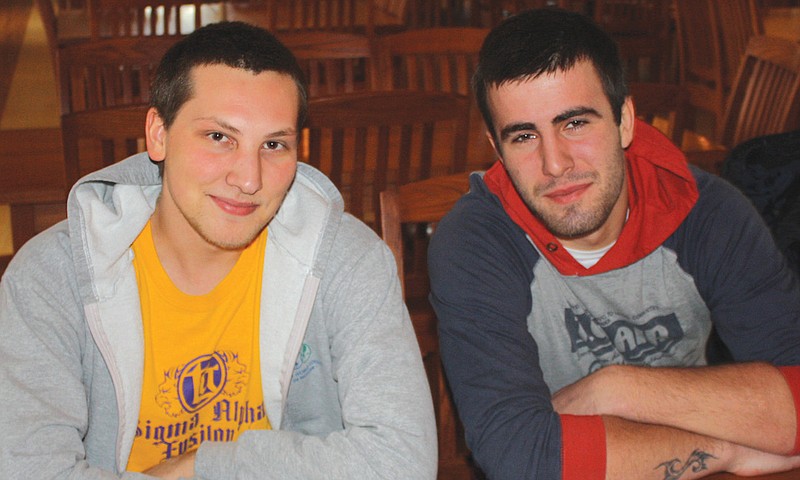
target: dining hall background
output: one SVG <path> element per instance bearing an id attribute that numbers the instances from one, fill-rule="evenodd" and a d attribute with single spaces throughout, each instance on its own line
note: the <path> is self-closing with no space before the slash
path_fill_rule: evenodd
<path id="1" fill-rule="evenodd" d="M 310 130 L 323 132 L 309 135 L 304 160 L 316 162 L 345 192 L 350 210 L 381 232 L 397 256 L 409 306 L 434 395 L 440 439 L 440 479 L 482 478 L 471 463 L 439 363 L 435 319 L 425 304 L 427 281 L 413 271 L 424 256 L 410 254 L 404 259 L 403 246 L 416 245 L 398 225 L 402 218 L 396 207 L 388 219 L 378 198 L 379 191 L 392 190 L 383 200 L 398 202 L 404 196 L 431 197 L 442 191 L 437 216 L 465 189 L 464 172 L 489 165 L 494 160 L 465 80 L 470 75 L 481 40 L 491 26 L 518 9 L 535 4 L 564 6 L 593 14 L 618 40 L 632 78 L 632 90 L 639 113 L 678 143 L 692 163 L 716 173 L 730 148 L 758 130 L 741 130 L 735 117 L 751 100 L 729 101 L 737 90 L 760 93 L 753 71 L 777 51 L 794 75 L 787 83 L 791 98 L 772 92 L 760 92 L 790 106 L 782 124 L 765 127 L 767 133 L 800 128 L 800 0 L 335 0 L 362 2 L 356 29 L 338 28 L 336 38 L 303 30 L 299 34 L 283 31 L 280 37 L 294 50 L 312 78 Z M 44 21 L 54 12 L 40 12 L 43 2 L 60 5 L 136 2 L 143 4 L 201 4 L 211 0 L 0 0 L 0 276 L 17 247 L 29 236 L 64 217 L 67 186 L 96 165 L 66 167 L 61 115 L 75 106 L 65 103 L 54 66 L 53 39 Z M 415 126 L 426 140 L 392 139 L 382 155 L 406 155 L 397 145 L 422 143 L 420 150 L 413 152 L 414 166 L 384 167 L 384 172 L 370 175 L 371 185 L 356 185 L 362 170 L 374 168 L 377 146 L 353 165 L 353 151 L 323 151 L 323 140 L 337 124 L 409 120 L 422 116 L 453 123 L 443 134 Z M 736 51 L 729 38 L 727 52 L 703 39 L 690 40 L 690 25 L 678 22 L 680 13 L 695 19 L 712 10 L 718 6 L 719 23 L 731 26 L 738 15 L 745 30 Z M 333 71 L 333 60 L 355 70 L 338 76 L 334 88 L 319 81 L 320 71 Z M 452 57 L 442 61 L 452 72 L 452 79 L 430 71 L 437 46 Z M 239 4 L 315 4 L 310 0 L 230 0 Z M 69 38 L 87 35 L 85 26 L 76 33 L 70 23 L 60 23 L 60 37 Z M 430 105 L 401 113 L 418 98 L 428 98 Z M 423 182 L 398 192 L 400 185 L 437 176 L 445 181 Z M 324 100 L 330 92 L 353 94 L 354 99 Z M 247 21 L 260 13 L 246 9 L 233 11 Z M 367 2 L 383 6 L 365 17 L 362 5 Z M 703 68 L 714 64 L 724 72 L 706 77 Z M 381 105 L 394 115 L 377 115 L 369 105 Z M 364 112 L 358 121 L 339 110 Z M 436 91 L 420 97 L 412 89 L 423 90 L 430 86 Z M 415 63 L 400 58 L 404 55 L 429 58 Z M 450 165 L 436 164 L 437 157 L 452 156 Z M 636 5 L 648 6 L 647 15 L 637 17 Z M 350 172 L 335 167 L 338 161 L 350 162 Z M 24 222 L 12 222 L 12 212 L 22 212 Z M 733 57 L 735 65 L 723 68 L 726 56 Z M 701 20 L 698 30 L 707 34 L 711 29 Z M 744 4 L 747 13 L 725 8 Z M 753 39 L 779 37 L 778 43 Z M 698 7 L 709 8 L 702 12 L 680 10 Z M 741 68 L 746 59 L 754 65 L 751 69 Z M 218 18 L 239 19 L 224 12 Z M 24 231 L 12 229 L 12 223 L 24 226 Z M 699 64 L 699 71 L 692 71 L 692 60 Z M 362 134 L 342 133 L 344 139 Z M 149 29 L 140 25 L 139 37 Z M 701 43 L 701 53 L 691 47 Z M 394 100 L 385 91 L 397 92 Z M 452 118 L 455 111 L 465 118 Z"/>

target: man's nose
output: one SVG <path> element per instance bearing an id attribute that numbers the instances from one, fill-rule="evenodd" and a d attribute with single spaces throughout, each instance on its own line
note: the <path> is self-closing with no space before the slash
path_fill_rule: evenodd
<path id="1" fill-rule="evenodd" d="M 572 169 L 574 165 L 574 162 L 567 141 L 562 139 L 557 136 L 547 136 L 550 138 L 542 138 L 541 149 L 542 167 L 544 175 L 555 177 L 560 177 Z"/>
<path id="2" fill-rule="evenodd" d="M 236 186 L 243 193 L 250 195 L 254 194 L 262 188 L 262 161 L 258 151 L 244 150 L 246 151 L 240 151 L 233 163 L 232 167 L 227 176 L 227 182 L 231 185 Z"/>

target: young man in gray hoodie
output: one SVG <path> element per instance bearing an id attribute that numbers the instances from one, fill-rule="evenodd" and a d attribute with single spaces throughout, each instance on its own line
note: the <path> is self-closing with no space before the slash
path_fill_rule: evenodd
<path id="1" fill-rule="evenodd" d="M 155 78 L 145 129 L 147 151 L 81 179 L 68 195 L 68 219 L 34 238 L 16 254 L 0 284 L 0 396 L 0 478 L 185 478 L 421 479 L 436 477 L 436 435 L 430 393 L 390 251 L 369 228 L 343 211 L 343 199 L 325 175 L 297 161 L 299 132 L 306 112 L 306 95 L 301 73 L 292 54 L 269 33 L 246 24 L 225 22 L 204 27 L 176 44 L 163 58 Z"/>

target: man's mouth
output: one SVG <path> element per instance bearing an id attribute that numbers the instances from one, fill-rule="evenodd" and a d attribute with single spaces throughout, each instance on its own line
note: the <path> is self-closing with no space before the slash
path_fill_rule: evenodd
<path id="1" fill-rule="evenodd" d="M 588 189 L 593 184 L 589 183 L 580 183 L 582 184 L 571 185 L 566 187 L 558 188 L 547 193 L 543 196 L 556 203 L 565 204 L 573 202 L 579 199 Z"/>
<path id="2" fill-rule="evenodd" d="M 226 198 L 219 197 L 211 195 L 211 198 L 223 211 L 229 214 L 237 216 L 245 216 L 251 214 L 257 209 L 258 205 L 251 202 L 241 202 Z"/>

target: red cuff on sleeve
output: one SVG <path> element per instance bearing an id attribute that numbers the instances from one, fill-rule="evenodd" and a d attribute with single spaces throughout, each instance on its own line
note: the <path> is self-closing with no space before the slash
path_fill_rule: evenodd
<path id="1" fill-rule="evenodd" d="M 800 453 L 800 366 L 782 366 L 784 367 L 777 367 L 784 377 L 792 393 L 795 407 L 796 423 L 796 433 L 794 449 L 791 453 L 793 455 Z"/>
<path id="2" fill-rule="evenodd" d="M 604 424 L 601 416 L 586 416 L 560 415 L 562 434 L 562 480 L 604 480 L 606 468 L 606 438 Z"/>

